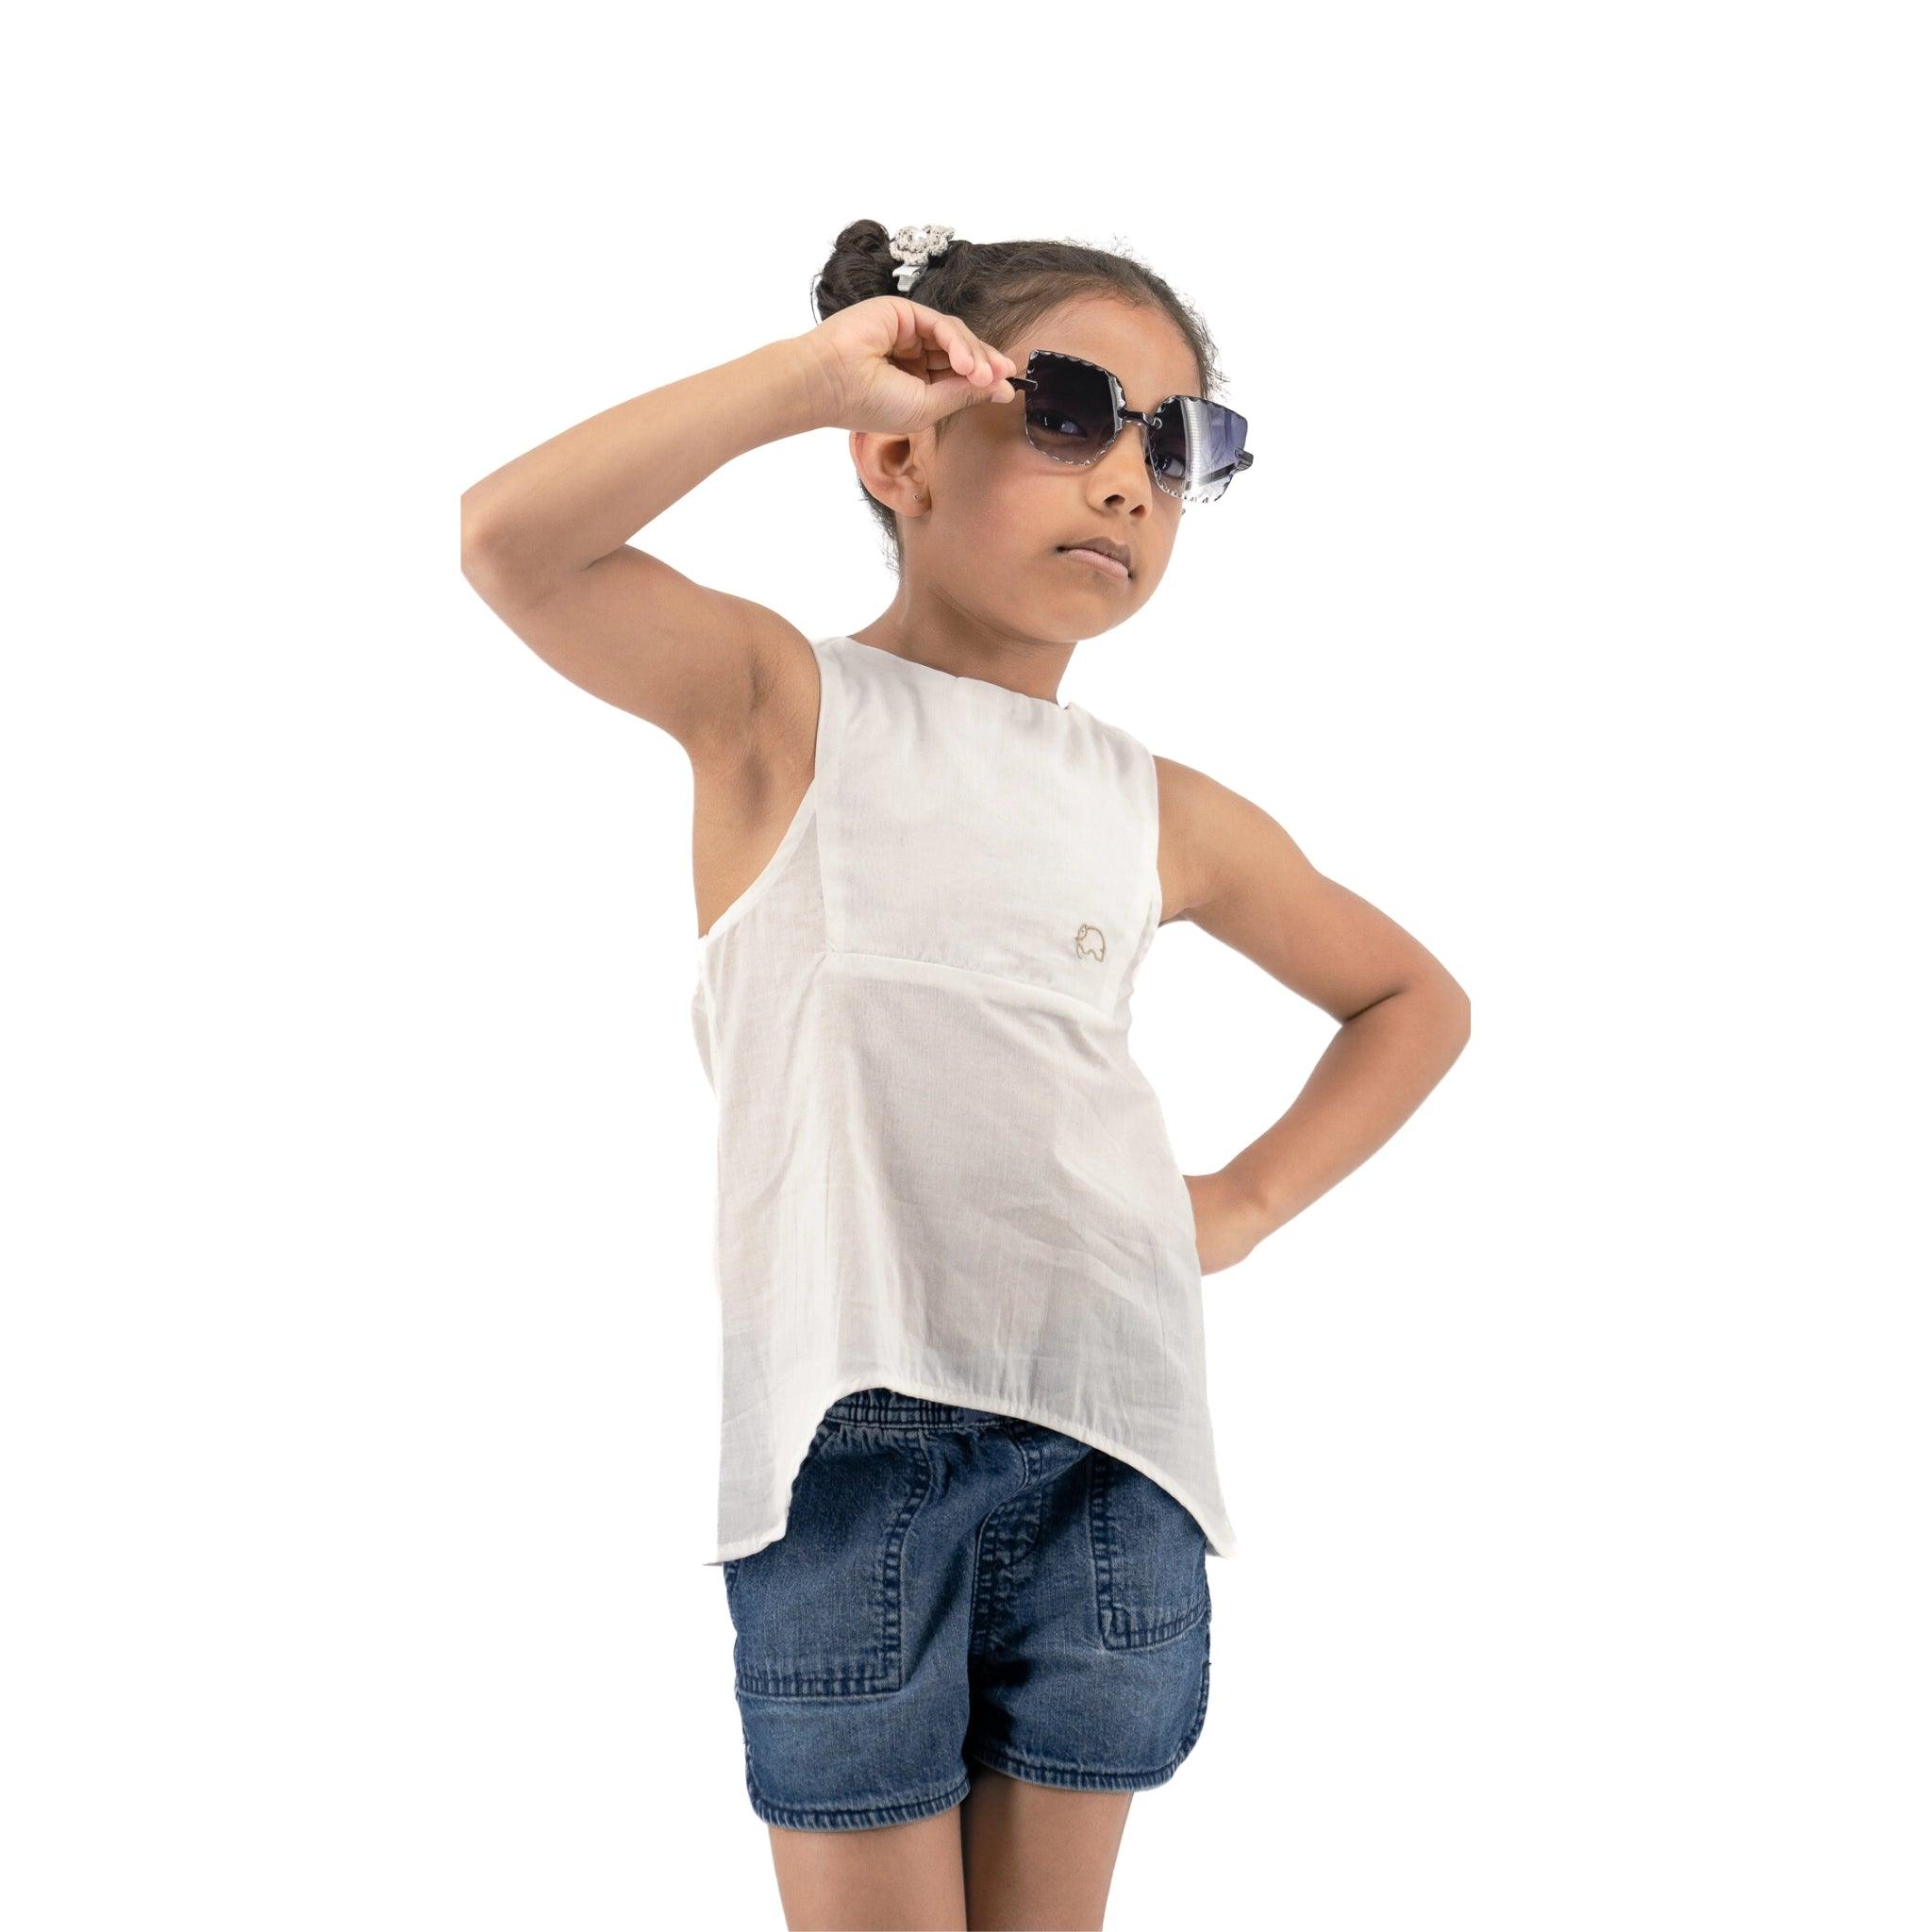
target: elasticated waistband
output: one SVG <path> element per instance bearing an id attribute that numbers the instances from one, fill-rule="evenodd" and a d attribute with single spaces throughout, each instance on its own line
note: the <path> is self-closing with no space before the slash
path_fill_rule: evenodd
<path id="1" fill-rule="evenodd" d="M 853 1423 L 897 1426 L 966 1427 L 996 1425 L 1008 1420 L 997 1412 L 915 1397 L 883 1386 L 857 1391 L 835 1401 L 824 1412 L 828 1419 Z"/>

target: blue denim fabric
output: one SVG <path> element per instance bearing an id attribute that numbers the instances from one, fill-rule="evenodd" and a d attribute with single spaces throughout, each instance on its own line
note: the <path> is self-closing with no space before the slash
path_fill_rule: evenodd
<path id="1" fill-rule="evenodd" d="M 856 1830 L 931 1816 L 963 1800 L 977 1764 L 1035 1783 L 1088 1790 L 1142 1790 L 1167 1782 L 1200 1737 L 1208 1698 L 1210 1611 L 1206 1535 L 1191 1512 L 1147 1475 L 1094 1447 L 1041 1424 L 874 1388 L 844 1396 L 826 1410 L 794 1482 L 786 1534 L 759 1550 L 724 1565 L 751 1807 L 763 1822 L 796 1829 Z"/>

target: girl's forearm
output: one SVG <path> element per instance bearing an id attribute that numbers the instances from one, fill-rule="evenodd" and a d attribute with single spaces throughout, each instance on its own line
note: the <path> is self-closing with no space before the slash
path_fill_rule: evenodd
<path id="1" fill-rule="evenodd" d="M 1424 984 L 1391 995 L 1342 1024 L 1288 1111 L 1221 1170 L 1221 1178 L 1242 1201 L 1256 1243 L 1284 1224 L 1365 1161 L 1408 1119 L 1458 1057 L 1469 1038 L 1469 1005 L 1459 987 L 1451 982 L 1439 989 Z"/>
<path id="2" fill-rule="evenodd" d="M 813 353 L 803 336 L 770 342 L 732 360 L 640 394 L 559 433 L 472 485 L 462 495 L 462 550 L 466 559 L 487 556 L 494 571 L 554 576 L 589 566 L 616 549 L 724 463 L 764 443 L 826 422 L 824 390 Z"/>

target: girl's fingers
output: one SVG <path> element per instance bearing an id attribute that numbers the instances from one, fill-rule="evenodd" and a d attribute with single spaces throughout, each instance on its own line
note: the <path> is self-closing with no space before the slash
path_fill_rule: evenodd
<path id="1" fill-rule="evenodd" d="M 958 329 L 950 317 L 939 311 L 915 304 L 911 305 L 923 333 L 927 339 L 931 346 L 941 352 L 949 366 L 957 367 L 958 349 Z"/>
<path id="2" fill-rule="evenodd" d="M 978 381 L 979 360 L 973 338 L 960 325 L 948 320 L 948 333 L 954 369 L 970 381 Z"/>
<path id="3" fill-rule="evenodd" d="M 995 362 L 1002 359 L 954 318 L 937 311 L 928 311 L 933 314 L 935 337 L 946 350 L 949 364 L 956 372 L 975 384 L 994 382 L 1000 377 Z"/>
<path id="4" fill-rule="evenodd" d="M 924 360 L 929 376 L 950 370 L 975 387 L 998 393 L 1005 386 L 1005 399 L 1016 392 L 1004 379 L 1018 373 L 1018 363 L 973 335 L 956 317 L 908 299 L 901 317 L 908 321 L 914 342 L 904 344 L 909 350 L 923 333 L 929 345 Z"/>

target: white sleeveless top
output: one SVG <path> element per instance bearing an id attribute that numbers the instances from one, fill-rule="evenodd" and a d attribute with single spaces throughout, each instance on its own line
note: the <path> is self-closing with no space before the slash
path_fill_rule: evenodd
<path id="1" fill-rule="evenodd" d="M 785 1534 L 792 1485 L 829 1404 L 872 1386 L 1034 1421 L 1091 1443 L 1158 1481 L 1197 1519 L 1215 1556 L 1236 1553 L 1217 1471 L 1207 1397 L 1201 1281 L 1192 1209 L 1156 1094 L 1127 1051 L 1130 988 L 1160 919 L 1157 771 L 1141 741 L 1082 708 L 928 667 L 843 636 L 811 641 L 821 677 L 814 776 L 769 863 L 699 941 L 692 1027 L 719 1111 L 713 1258 L 721 1308 L 721 1434 L 714 1564 L 749 1555 Z"/>

